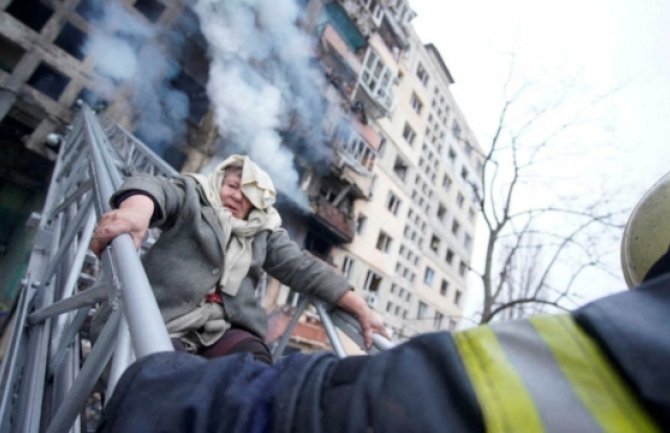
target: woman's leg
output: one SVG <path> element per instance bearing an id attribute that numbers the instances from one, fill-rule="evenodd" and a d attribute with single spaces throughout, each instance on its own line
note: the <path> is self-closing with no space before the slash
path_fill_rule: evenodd
<path id="1" fill-rule="evenodd" d="M 245 330 L 238 328 L 231 328 L 224 333 L 223 337 L 211 346 L 202 349 L 197 353 L 206 358 L 212 358 L 224 356 L 236 353 L 240 353 L 247 352 L 252 353 L 255 359 L 268 364 L 272 364 L 272 356 L 267 346 L 259 337 Z"/>

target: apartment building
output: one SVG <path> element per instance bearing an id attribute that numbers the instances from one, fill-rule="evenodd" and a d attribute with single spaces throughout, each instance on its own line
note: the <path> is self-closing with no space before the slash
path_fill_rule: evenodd
<path id="1" fill-rule="evenodd" d="M 308 157 L 302 137 L 293 137 L 290 124 L 282 131 L 287 141 L 295 142 L 294 160 L 308 204 L 307 210 L 285 199 L 278 205 L 286 226 L 295 240 L 318 257 L 339 269 L 375 310 L 381 314 L 397 339 L 432 330 L 456 327 L 467 291 L 466 281 L 477 215 L 470 191 L 481 169 L 481 151 L 448 88 L 454 82 L 438 50 L 418 38 L 411 24 L 414 14 L 406 0 L 350 0 L 338 1 L 311 0 L 298 2 L 306 12 L 301 24 L 316 40 L 314 58 L 326 81 L 322 97 L 328 102 L 320 127 L 330 154 L 326 165 Z M 205 91 L 209 77 L 207 46 L 189 2 L 170 0 L 119 0 L 125 21 L 118 32 L 145 63 L 152 59 L 155 40 L 179 68 L 164 81 L 168 96 L 180 91 L 189 101 L 182 129 L 169 131 L 166 138 L 153 141 L 142 122 L 156 126 L 162 118 L 147 118 L 147 108 L 138 106 L 137 89 L 120 75 L 104 71 L 99 61 L 81 47 L 98 32 L 103 3 L 95 0 L 0 0 L 0 138 L 7 156 L 2 163 L 0 199 L 3 224 L 0 269 L 7 278 L 1 283 L 4 300 L 11 301 L 32 234 L 23 224 L 31 212 L 40 211 L 51 162 L 58 147 L 56 133 L 65 134 L 79 98 L 91 104 L 107 118 L 148 140 L 155 150 L 175 167 L 184 171 L 198 171 L 214 157 L 220 144 L 213 108 Z M 283 324 L 296 297 L 270 278 L 265 289 L 265 306 L 271 313 L 271 323 Z M 323 337 L 309 315 L 301 336 L 296 337 L 301 348 L 323 347 Z M 149 36 L 137 29 L 145 24 L 157 29 Z M 113 69 L 116 54 L 110 51 Z"/>
<path id="2" fill-rule="evenodd" d="M 340 54 L 340 59 L 351 59 L 354 52 L 358 57 L 348 61 L 350 68 L 335 82 L 346 82 L 353 103 L 364 107 L 368 123 L 381 137 L 372 171 L 374 182 L 367 200 L 358 200 L 355 207 L 356 235 L 354 241 L 332 252 L 336 263 L 354 286 L 361 289 L 369 304 L 382 315 L 396 337 L 402 339 L 421 332 L 456 328 L 467 291 L 467 274 L 470 266 L 477 213 L 471 188 L 478 183 L 482 168 L 482 155 L 476 140 L 449 89 L 454 81 L 441 55 L 434 45 L 422 43 L 410 23 L 414 14 L 406 1 L 379 2 L 350 0 L 326 4 L 330 20 L 322 35 L 332 41 L 328 34 L 332 27 L 350 41 L 360 40 L 356 31 L 368 42 L 363 47 L 351 43 Z"/>

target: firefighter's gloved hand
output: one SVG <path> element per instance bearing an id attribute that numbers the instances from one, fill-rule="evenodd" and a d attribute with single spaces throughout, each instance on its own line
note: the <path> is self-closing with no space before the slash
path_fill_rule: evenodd
<path id="1" fill-rule="evenodd" d="M 129 197 L 122 201 L 118 209 L 114 210 L 102 215 L 94 231 L 93 237 L 90 244 L 90 249 L 99 257 L 106 246 L 116 237 L 124 233 L 130 233 L 136 248 L 140 247 L 147 233 L 154 210 L 154 205 L 153 200 L 146 196 L 137 194 Z"/>

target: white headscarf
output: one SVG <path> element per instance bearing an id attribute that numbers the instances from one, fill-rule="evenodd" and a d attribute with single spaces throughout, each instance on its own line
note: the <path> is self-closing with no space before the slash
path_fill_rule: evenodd
<path id="1" fill-rule="evenodd" d="M 263 230 L 277 230 L 281 225 L 281 219 L 279 214 L 273 206 L 276 196 L 276 191 L 269 175 L 252 161 L 248 156 L 234 155 L 228 158 L 218 165 L 212 173 L 206 176 L 197 174 L 187 174 L 197 180 L 202 187 L 210 204 L 216 212 L 224 231 L 224 255 L 223 272 L 218 287 L 222 292 L 232 296 L 236 295 L 240 287 L 242 281 L 247 275 L 252 259 L 252 243 L 254 235 Z M 232 167 L 242 167 L 242 172 L 240 185 L 243 193 L 254 206 L 245 220 L 237 219 L 222 204 L 220 194 L 221 185 L 225 177 L 226 169 Z"/>

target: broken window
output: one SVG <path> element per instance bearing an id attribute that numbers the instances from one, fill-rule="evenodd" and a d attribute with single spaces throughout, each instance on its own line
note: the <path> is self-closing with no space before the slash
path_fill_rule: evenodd
<path id="1" fill-rule="evenodd" d="M 83 49 L 84 43 L 87 37 L 86 33 L 85 33 L 70 23 L 66 23 L 58 36 L 54 42 L 54 44 L 58 46 L 79 60 L 83 60 L 85 56 Z"/>
<path id="2" fill-rule="evenodd" d="M 5 11 L 20 21 L 37 32 L 40 32 L 53 13 L 53 10 L 39 0 L 13 0 Z"/>
<path id="3" fill-rule="evenodd" d="M 189 102 L 189 120 L 197 124 L 199 124 L 209 109 L 209 99 L 206 92 L 206 89 L 190 76 L 182 70 L 176 78 L 171 82 L 174 88 L 181 91 L 187 95 Z"/>
<path id="4" fill-rule="evenodd" d="M 0 69 L 10 73 L 12 72 L 14 68 L 19 62 L 25 52 L 23 48 L 12 41 L 0 35 Z"/>
<path id="5" fill-rule="evenodd" d="M 69 82 L 70 78 L 54 68 L 45 63 L 41 63 L 36 69 L 28 81 L 28 84 L 37 90 L 54 100 L 58 100 L 58 99 Z"/>
<path id="6" fill-rule="evenodd" d="M 94 20 L 99 19 L 103 15 L 104 11 L 104 2 L 97 0 L 81 0 L 75 10 L 80 16 L 88 20 Z"/>
<path id="7" fill-rule="evenodd" d="M 134 5 L 136 9 L 148 19 L 152 22 L 156 22 L 165 9 L 165 5 L 155 0 L 137 0 Z"/>
<path id="8" fill-rule="evenodd" d="M 363 289 L 372 292 L 377 292 L 381 284 L 382 277 L 370 269 L 367 273 Z"/>

